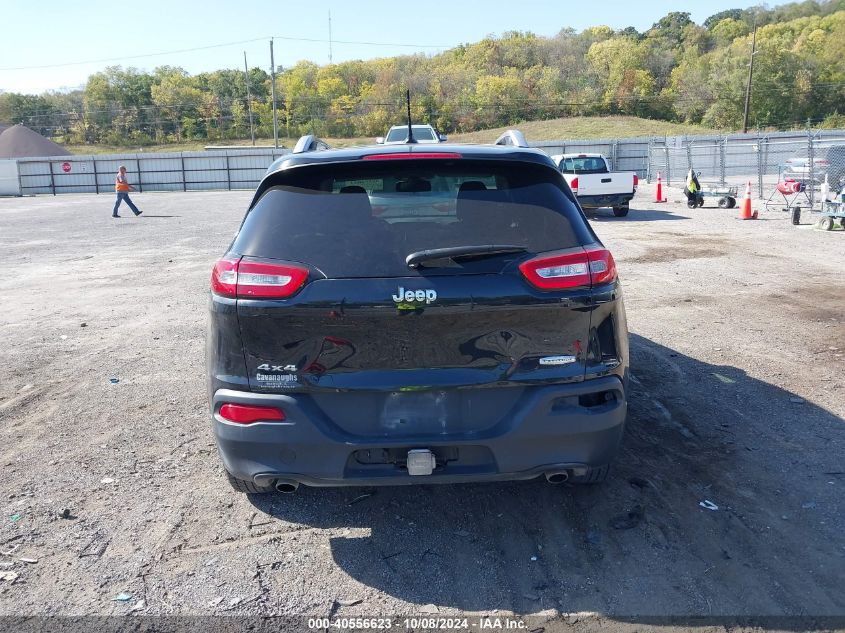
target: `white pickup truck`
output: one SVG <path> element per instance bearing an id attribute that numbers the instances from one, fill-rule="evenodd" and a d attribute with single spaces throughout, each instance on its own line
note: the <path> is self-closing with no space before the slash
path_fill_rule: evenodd
<path id="1" fill-rule="evenodd" d="M 601 154 L 561 154 L 551 156 L 559 168 L 583 209 L 605 207 L 612 207 L 614 215 L 618 217 L 627 216 L 629 209 L 629 201 L 634 197 L 638 184 L 638 176 L 632 172 L 611 172 L 606 158 Z"/>

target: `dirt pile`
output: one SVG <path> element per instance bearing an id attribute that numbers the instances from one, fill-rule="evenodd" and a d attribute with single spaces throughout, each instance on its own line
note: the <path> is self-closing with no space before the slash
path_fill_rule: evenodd
<path id="1" fill-rule="evenodd" d="M 3 129 L 0 123 L 0 158 L 15 158 L 49 156 L 65 156 L 72 154 L 61 146 L 30 129 L 20 124 Z"/>

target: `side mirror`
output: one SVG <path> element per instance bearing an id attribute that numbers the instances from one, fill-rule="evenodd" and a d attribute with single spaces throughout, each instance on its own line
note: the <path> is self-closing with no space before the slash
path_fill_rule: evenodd
<path id="1" fill-rule="evenodd" d="M 384 137 L 376 137 L 375 142 L 377 144 L 383 144 L 384 142 Z"/>
<path id="2" fill-rule="evenodd" d="M 447 135 L 443 134 L 438 134 L 440 142 L 447 142 L 448 138 Z"/>

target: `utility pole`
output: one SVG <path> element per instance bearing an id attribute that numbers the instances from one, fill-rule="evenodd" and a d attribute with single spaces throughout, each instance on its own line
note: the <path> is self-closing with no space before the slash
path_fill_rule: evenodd
<path id="1" fill-rule="evenodd" d="M 330 66 L 333 62 L 332 47 L 332 31 L 331 16 L 331 12 L 329 9 L 328 13 L 328 17 L 329 39 L 329 62 Z"/>
<path id="2" fill-rule="evenodd" d="M 276 73 L 274 59 L 273 38 L 270 38 L 270 45 L 271 69 L 272 110 L 273 124 L 274 148 L 278 148 L 278 125 L 277 110 L 276 87 Z"/>
<path id="3" fill-rule="evenodd" d="M 245 77 L 247 97 L 250 129 L 252 145 L 255 146 L 255 137 L 253 121 L 253 115 L 251 101 L 251 94 L 246 53 L 244 50 Z"/>
<path id="4" fill-rule="evenodd" d="M 752 47 L 746 91 L 743 124 L 743 134 L 747 133 L 748 129 L 748 122 L 752 80 L 753 72 L 753 66 L 754 56 L 756 52 L 756 32 L 757 28 L 755 22 L 752 39 Z"/>

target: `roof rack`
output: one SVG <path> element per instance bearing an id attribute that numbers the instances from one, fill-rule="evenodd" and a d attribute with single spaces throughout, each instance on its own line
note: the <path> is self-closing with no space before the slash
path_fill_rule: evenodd
<path id="1" fill-rule="evenodd" d="M 325 142 L 314 135 L 305 135 L 298 140 L 292 152 L 292 153 L 296 154 L 314 151 L 322 151 L 330 149 L 330 146 Z"/>
<path id="2" fill-rule="evenodd" d="M 516 129 L 511 129 L 506 131 L 495 141 L 495 145 L 514 146 L 524 148 L 530 147 L 525 137 L 522 132 Z"/>

